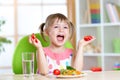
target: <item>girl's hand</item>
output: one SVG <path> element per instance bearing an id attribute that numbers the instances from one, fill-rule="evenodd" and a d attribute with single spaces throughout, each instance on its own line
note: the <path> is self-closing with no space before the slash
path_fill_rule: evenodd
<path id="1" fill-rule="evenodd" d="M 36 37 L 34 33 L 33 34 L 29 36 L 29 42 L 35 46 L 37 48 L 41 47 L 41 43 Z"/>
<path id="2" fill-rule="evenodd" d="M 83 39 L 79 41 L 79 47 L 82 46 L 84 46 L 90 43 L 96 39 L 94 36 L 89 36 L 91 35 L 87 36 L 83 36 L 85 37 Z"/>

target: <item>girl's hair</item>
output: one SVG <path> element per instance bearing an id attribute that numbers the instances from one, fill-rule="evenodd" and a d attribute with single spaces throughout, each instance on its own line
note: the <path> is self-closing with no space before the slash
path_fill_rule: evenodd
<path id="1" fill-rule="evenodd" d="M 68 25 L 70 29 L 70 39 L 71 39 L 74 31 L 74 27 L 71 21 L 69 21 L 67 17 L 60 13 L 55 13 L 57 14 L 52 14 L 47 17 L 46 22 L 41 24 L 39 28 L 40 29 L 40 33 L 44 40 L 46 41 L 44 33 L 46 29 L 47 31 L 49 28 L 49 26 L 53 25 L 57 18 L 57 21 L 65 21 Z"/>

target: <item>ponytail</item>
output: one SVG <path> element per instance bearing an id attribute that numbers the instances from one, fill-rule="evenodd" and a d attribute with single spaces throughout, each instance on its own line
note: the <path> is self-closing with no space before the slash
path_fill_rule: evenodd
<path id="1" fill-rule="evenodd" d="M 40 33 L 43 39 L 46 41 L 44 34 L 44 31 L 45 23 L 42 23 L 39 28 L 40 29 Z"/>

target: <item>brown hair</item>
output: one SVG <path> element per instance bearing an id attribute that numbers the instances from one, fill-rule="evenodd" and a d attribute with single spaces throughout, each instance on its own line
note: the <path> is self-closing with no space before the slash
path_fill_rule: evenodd
<path id="1" fill-rule="evenodd" d="M 48 30 L 49 26 L 53 25 L 54 21 L 57 19 L 59 21 L 65 21 L 68 25 L 70 29 L 70 36 L 71 34 L 70 39 L 71 39 L 74 31 L 74 27 L 71 21 L 69 21 L 67 17 L 60 13 L 55 13 L 57 14 L 52 14 L 47 17 L 46 22 L 41 24 L 39 28 L 40 29 L 40 33 L 44 40 L 46 41 L 44 34 L 44 31 L 47 30 Z"/>

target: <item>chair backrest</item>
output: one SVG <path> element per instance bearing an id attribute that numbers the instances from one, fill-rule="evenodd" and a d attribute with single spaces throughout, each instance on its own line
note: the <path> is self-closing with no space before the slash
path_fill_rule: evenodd
<path id="1" fill-rule="evenodd" d="M 36 55 L 36 49 L 33 45 L 28 42 L 28 37 L 30 36 L 26 35 L 28 36 L 23 37 L 18 43 L 15 49 L 13 56 L 12 65 L 12 69 L 14 74 L 22 74 L 22 52 L 34 52 L 35 54 Z M 45 47 L 49 46 L 49 42 L 50 44 L 49 40 L 48 42 L 44 41 L 40 34 L 38 33 L 35 34 L 37 38 L 41 41 L 42 46 Z M 69 48 L 73 48 L 71 43 L 68 41 L 67 41 L 65 45 L 65 47 Z M 37 66 L 36 56 L 35 57 L 35 58 L 34 62 L 35 60 L 34 65 L 34 70 L 36 74 Z"/>

